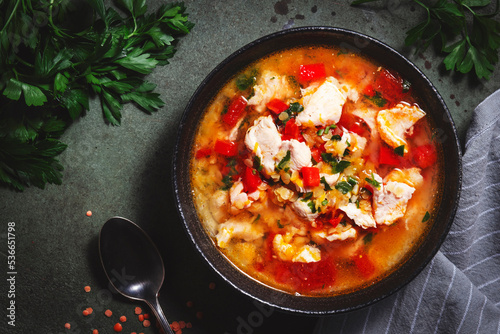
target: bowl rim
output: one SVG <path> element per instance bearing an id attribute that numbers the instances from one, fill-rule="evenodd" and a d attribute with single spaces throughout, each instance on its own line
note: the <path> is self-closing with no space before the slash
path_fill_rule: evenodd
<path id="1" fill-rule="evenodd" d="M 172 161 L 173 189 L 178 213 L 188 238 L 211 269 L 230 285 L 242 293 L 264 304 L 288 312 L 310 315 L 329 315 L 357 310 L 377 302 L 397 292 L 420 274 L 436 254 L 451 228 L 460 196 L 462 179 L 461 149 L 453 119 L 442 97 L 432 83 L 419 68 L 400 53 L 385 43 L 370 36 L 348 29 L 326 26 L 305 26 L 275 32 L 256 39 L 235 51 L 218 64 L 204 79 L 199 85 L 184 109 L 179 125 Z M 382 282 L 377 282 L 373 285 L 344 295 L 330 296 L 305 296 L 289 294 L 263 284 L 242 271 L 233 264 L 218 250 L 201 225 L 196 212 L 188 212 L 195 207 L 190 203 L 184 203 L 189 197 L 185 191 L 190 189 L 190 182 L 188 178 L 189 187 L 181 183 L 189 177 L 189 162 L 184 159 L 189 156 L 184 147 L 187 144 L 191 150 L 192 144 L 185 142 L 193 139 L 186 135 L 186 128 L 196 128 L 189 119 L 192 108 L 207 90 L 207 85 L 219 75 L 221 71 L 230 65 L 236 67 L 239 58 L 261 46 L 287 38 L 310 34 L 320 34 L 344 37 L 381 50 L 399 61 L 400 65 L 408 69 L 429 92 L 436 101 L 442 118 L 437 120 L 447 131 L 444 140 L 454 152 L 448 152 L 442 168 L 451 160 L 454 165 L 454 182 L 449 183 L 449 171 L 443 175 L 444 179 L 443 193 L 445 191 L 447 208 L 443 208 L 444 198 L 441 202 L 436 219 L 429 231 L 428 235 L 439 227 L 437 235 L 430 240 L 423 240 L 415 252 L 427 251 L 416 260 L 411 260 L 417 256 L 413 254 L 392 273 L 383 279 L 391 278 L 390 282 L 399 282 L 390 286 L 384 285 L 382 289 L 377 288 Z M 226 270 L 236 277 L 237 281 L 227 276 Z M 369 58 L 384 63 L 372 55 L 366 54 Z M 436 223 L 437 218 L 443 218 L 443 222 Z M 215 93 L 225 84 L 220 83 Z M 371 293 L 376 293 L 374 297 L 366 297 Z M 347 47 L 352 49 L 353 45 L 347 43 Z M 284 48 L 278 48 L 268 54 Z M 209 239 L 212 245 L 206 245 Z M 245 66 L 240 64 L 240 70 Z M 246 60 L 246 65 L 251 63 Z M 191 222 L 194 217 L 196 222 Z"/>

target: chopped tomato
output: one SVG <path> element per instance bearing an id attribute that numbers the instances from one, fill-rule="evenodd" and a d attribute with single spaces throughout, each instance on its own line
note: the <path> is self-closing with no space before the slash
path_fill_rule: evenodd
<path id="1" fill-rule="evenodd" d="M 325 152 L 325 149 L 323 145 L 319 147 L 314 147 L 311 149 L 311 153 L 312 157 L 316 163 L 323 161 L 321 153 Z"/>
<path id="2" fill-rule="evenodd" d="M 303 142 L 304 140 L 301 134 L 299 126 L 296 123 L 294 117 L 287 122 L 283 131 L 282 138 L 282 140 L 286 140 L 295 139 L 299 141 Z"/>
<path id="3" fill-rule="evenodd" d="M 387 70 L 381 70 L 378 74 L 374 84 L 374 89 L 381 92 L 383 98 L 389 101 L 391 105 L 400 102 L 404 98 L 405 94 L 403 83 L 403 79 L 398 75 L 391 72 Z"/>
<path id="4" fill-rule="evenodd" d="M 204 158 L 209 156 L 212 152 L 212 149 L 210 148 L 202 148 L 198 150 L 195 155 L 196 159 Z"/>
<path id="5" fill-rule="evenodd" d="M 231 126 L 237 125 L 236 124 L 241 116 L 247 105 L 247 101 L 243 96 L 239 95 L 232 99 L 231 101 L 228 108 L 227 112 L 222 116 L 222 120 L 227 124 Z"/>
<path id="6" fill-rule="evenodd" d="M 375 266 L 366 253 L 361 253 L 354 256 L 353 260 L 359 273 L 365 278 L 367 278 L 371 276 L 375 271 Z"/>
<path id="7" fill-rule="evenodd" d="M 238 147 L 236 143 L 228 140 L 221 139 L 217 139 L 214 148 L 215 152 L 224 156 L 229 157 L 235 156 L 238 152 Z"/>
<path id="8" fill-rule="evenodd" d="M 437 159 L 437 153 L 435 147 L 430 144 L 419 146 L 412 150 L 412 157 L 417 166 L 423 169 L 428 167 L 436 163 Z"/>
<path id="9" fill-rule="evenodd" d="M 317 167 L 302 167 L 301 170 L 303 181 L 305 187 L 314 187 L 319 185 L 320 183 L 320 179 L 319 168 Z"/>
<path id="10" fill-rule="evenodd" d="M 323 63 L 316 63 L 314 64 L 300 65 L 299 73 L 299 77 L 300 81 L 310 81 L 320 79 L 326 77 L 326 72 L 325 67 Z"/>
<path id="11" fill-rule="evenodd" d="M 401 157 L 396 154 L 393 149 L 389 147 L 386 145 L 382 145 L 380 146 L 379 157 L 379 163 L 394 166 L 399 166 L 401 163 Z"/>
<path id="12" fill-rule="evenodd" d="M 280 100 L 275 98 L 275 99 L 270 100 L 266 105 L 267 108 L 276 114 L 279 114 L 289 108 L 289 105 L 284 102 Z"/>
<path id="13" fill-rule="evenodd" d="M 358 120 L 359 121 L 355 121 L 349 128 L 349 131 L 357 134 L 360 136 L 365 137 L 369 137 L 370 135 L 370 130 L 366 124 L 362 121 Z"/>
<path id="14" fill-rule="evenodd" d="M 367 96 L 372 97 L 375 95 L 375 91 L 373 87 L 373 85 L 369 84 L 368 84 L 363 91 L 363 94 Z"/>
<path id="15" fill-rule="evenodd" d="M 244 190 L 249 193 L 256 191 L 258 186 L 262 183 L 262 181 L 257 170 L 254 169 L 247 166 L 242 177 L 242 181 L 244 186 Z"/>

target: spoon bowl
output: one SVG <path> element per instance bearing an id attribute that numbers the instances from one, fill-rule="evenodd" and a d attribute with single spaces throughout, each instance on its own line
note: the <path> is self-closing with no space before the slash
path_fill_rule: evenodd
<path id="1" fill-rule="evenodd" d="M 101 262 L 107 277 L 115 289 L 121 294 L 131 299 L 144 301 L 148 304 L 159 321 L 165 333 L 173 333 L 168 322 L 165 317 L 158 301 L 158 294 L 163 282 L 165 274 L 164 265 L 161 255 L 151 239 L 138 225 L 127 219 L 120 217 L 113 217 L 106 222 L 101 229 L 99 237 L 99 251 Z"/>

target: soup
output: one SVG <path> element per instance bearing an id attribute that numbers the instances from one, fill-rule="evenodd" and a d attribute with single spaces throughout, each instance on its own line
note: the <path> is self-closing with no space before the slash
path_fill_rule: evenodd
<path id="1" fill-rule="evenodd" d="M 248 275 L 268 286 L 291 293 L 305 295 L 331 295 L 347 293 L 380 280 L 398 267 L 419 244 L 430 226 L 442 184 L 442 156 L 439 145 L 434 139 L 431 121 L 420 105 L 417 92 L 397 73 L 381 66 L 358 54 L 333 47 L 317 46 L 290 49 L 277 52 L 252 64 L 235 75 L 214 97 L 199 123 L 194 140 L 190 173 L 194 202 L 202 224 L 220 251 L 236 266 Z"/>

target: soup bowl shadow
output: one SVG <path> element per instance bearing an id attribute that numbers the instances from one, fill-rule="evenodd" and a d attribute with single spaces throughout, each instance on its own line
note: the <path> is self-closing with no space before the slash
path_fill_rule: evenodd
<path id="1" fill-rule="evenodd" d="M 285 311 L 311 315 L 327 315 L 355 310 L 372 304 L 396 292 L 416 277 L 435 255 L 445 238 L 453 221 L 460 193 L 461 181 L 461 156 L 460 147 L 454 124 L 448 109 L 440 95 L 432 84 L 416 66 L 395 50 L 374 38 L 353 31 L 332 27 L 303 27 L 286 30 L 265 36 L 239 49 L 218 65 L 201 83 L 186 107 L 180 123 L 173 159 L 174 194 L 177 208 L 188 236 L 193 245 L 213 270 L 238 291 L 266 304 Z M 218 249 L 202 225 L 193 201 L 190 177 L 190 163 L 194 139 L 198 124 L 206 108 L 217 93 L 234 75 L 255 61 L 271 53 L 288 48 L 315 45 L 331 45 L 367 56 L 383 66 L 395 70 L 411 83 L 414 90 L 418 92 L 422 109 L 427 111 L 435 130 L 436 140 L 440 142 L 445 156 L 443 160 L 443 187 L 440 197 L 440 203 L 433 218 L 432 225 L 425 237 L 408 258 L 396 269 L 380 280 L 361 289 L 339 295 L 325 296 L 307 296 L 287 293 L 260 283 L 233 265 Z"/>

